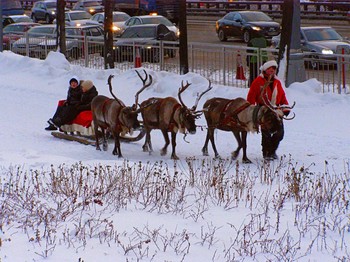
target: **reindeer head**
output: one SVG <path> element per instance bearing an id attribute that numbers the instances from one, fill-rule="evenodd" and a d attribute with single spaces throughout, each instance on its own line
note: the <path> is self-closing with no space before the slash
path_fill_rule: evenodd
<path id="1" fill-rule="evenodd" d="M 138 110 L 134 110 L 134 108 L 129 106 L 121 109 L 119 117 L 119 120 L 129 129 L 139 129 L 140 127 L 140 123 L 138 119 Z"/>
<path id="2" fill-rule="evenodd" d="M 196 109 L 198 105 L 198 103 L 202 96 L 210 90 L 212 89 L 211 83 L 209 80 L 209 84 L 208 87 L 205 91 L 200 94 L 198 92 L 196 101 L 193 107 L 190 109 L 186 106 L 182 100 L 181 95 L 181 93 L 187 89 L 191 84 L 187 82 L 185 86 L 182 80 L 181 87 L 180 89 L 179 87 L 178 97 L 180 102 L 182 106 L 180 110 L 180 120 L 183 126 L 187 129 L 190 134 L 195 134 L 196 132 L 196 127 L 195 120 L 200 117 L 200 115 L 204 112 L 200 111 L 196 111 Z"/>

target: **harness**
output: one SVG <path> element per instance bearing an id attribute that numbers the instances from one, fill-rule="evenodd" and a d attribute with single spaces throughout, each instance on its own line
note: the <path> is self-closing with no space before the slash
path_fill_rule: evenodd
<path id="1" fill-rule="evenodd" d="M 223 108 L 220 114 L 220 120 L 218 125 L 227 125 L 237 127 L 245 128 L 247 126 L 239 120 L 238 115 L 241 112 L 247 108 L 251 105 L 249 102 L 244 103 L 244 104 L 233 111 L 232 114 L 228 115 L 226 115 L 226 112 L 231 102 L 235 101 L 233 100 L 229 100 Z"/>

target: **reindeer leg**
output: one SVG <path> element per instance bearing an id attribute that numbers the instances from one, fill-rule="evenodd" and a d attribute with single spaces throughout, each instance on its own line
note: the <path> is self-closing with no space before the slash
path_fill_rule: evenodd
<path id="1" fill-rule="evenodd" d="M 242 147 L 242 140 L 240 134 L 240 132 L 238 131 L 232 131 L 236 139 L 238 146 L 235 151 L 232 152 L 231 156 L 233 160 L 235 160 L 239 154 L 240 151 Z"/>
<path id="2" fill-rule="evenodd" d="M 165 140 L 165 144 L 163 148 L 161 150 L 161 155 L 163 156 L 167 154 L 167 148 L 170 143 L 170 142 L 167 130 L 161 130 L 162 133 Z"/>
<path id="3" fill-rule="evenodd" d="M 101 152 L 101 149 L 99 143 L 99 133 L 98 128 L 99 128 L 97 124 L 97 123 L 94 122 L 95 130 L 95 138 L 96 150 L 100 150 Z"/>
<path id="4" fill-rule="evenodd" d="M 241 137 L 243 151 L 243 155 L 242 162 L 245 163 L 251 163 L 253 162 L 249 159 L 248 159 L 246 151 L 247 149 L 247 133 L 248 132 L 245 131 L 241 132 L 242 138 Z"/>
<path id="5" fill-rule="evenodd" d="M 177 133 L 175 132 L 171 132 L 172 144 L 172 152 L 171 159 L 177 160 L 179 159 L 177 155 L 176 154 L 175 150 L 176 146 L 176 137 Z"/>
<path id="6" fill-rule="evenodd" d="M 105 129 L 102 129 L 103 146 L 103 151 L 107 151 L 108 149 L 108 142 L 106 136 Z"/>
<path id="7" fill-rule="evenodd" d="M 143 150 L 143 152 L 149 152 L 149 153 L 153 152 L 152 146 L 151 143 L 151 138 L 150 134 L 151 130 L 146 129 L 146 136 L 144 145 L 142 146 Z"/>
<path id="8" fill-rule="evenodd" d="M 217 150 L 216 147 L 214 139 L 214 129 L 208 129 L 209 137 L 211 144 L 212 144 L 212 148 L 215 154 L 215 158 L 220 158 L 220 155 L 219 155 Z"/>
<path id="9" fill-rule="evenodd" d="M 112 153 L 114 154 L 112 155 L 118 155 L 119 158 L 122 157 L 120 146 L 119 133 L 115 133 L 114 135 L 115 139 L 115 145 L 114 149 Z"/>
<path id="10" fill-rule="evenodd" d="M 207 133 L 204 145 L 202 149 L 203 156 L 209 156 L 208 151 L 209 134 L 209 129 L 208 128 Z"/>

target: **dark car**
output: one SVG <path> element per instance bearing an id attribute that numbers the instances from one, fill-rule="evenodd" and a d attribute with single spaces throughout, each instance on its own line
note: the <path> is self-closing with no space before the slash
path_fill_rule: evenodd
<path id="1" fill-rule="evenodd" d="M 14 21 L 11 17 L 8 17 L 4 16 L 3 18 L 2 16 L 2 21 L 3 27 L 4 27 L 15 22 Z"/>
<path id="2" fill-rule="evenodd" d="M 175 52 L 174 47 L 177 43 L 168 43 L 171 42 L 177 41 L 177 37 L 175 36 L 174 32 L 169 30 L 165 25 L 161 24 L 149 24 L 147 25 L 137 25 L 129 27 L 125 30 L 115 44 L 115 59 L 117 62 L 126 61 L 133 61 L 135 54 L 139 53 L 142 61 L 152 62 L 156 63 L 160 61 L 160 47 L 159 42 L 160 40 L 167 41 L 167 43 L 164 43 L 164 56 L 167 55 L 170 57 L 175 57 Z"/>
<path id="3" fill-rule="evenodd" d="M 14 42 L 23 36 L 23 34 L 31 28 L 35 26 L 39 26 L 42 24 L 31 22 L 20 22 L 18 23 L 13 23 L 6 26 L 3 30 L 3 50 L 7 50 L 11 49 L 11 46 L 13 42 Z"/>
<path id="4" fill-rule="evenodd" d="M 52 0 L 44 0 L 46 1 L 41 1 L 35 2 L 31 10 L 31 17 L 34 22 L 43 21 L 44 21 L 48 24 L 53 22 L 52 21 L 56 18 L 56 10 L 57 2 Z"/>
<path id="5" fill-rule="evenodd" d="M 93 15 L 96 13 L 102 12 L 104 11 L 104 7 L 101 3 L 100 1 L 92 0 L 80 0 L 73 6 L 72 10 L 82 10 L 87 12 Z"/>
<path id="6" fill-rule="evenodd" d="M 228 37 L 237 37 L 242 39 L 247 44 L 252 38 L 257 37 L 264 37 L 269 40 L 274 36 L 278 35 L 281 30 L 280 24 L 272 20 L 272 18 L 262 12 L 258 11 L 234 11 L 228 13 L 222 18 L 216 22 L 216 30 L 218 37 L 220 41 L 226 41 Z"/>

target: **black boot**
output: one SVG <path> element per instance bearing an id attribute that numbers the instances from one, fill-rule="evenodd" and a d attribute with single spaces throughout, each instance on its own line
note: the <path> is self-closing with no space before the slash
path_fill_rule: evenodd
<path id="1" fill-rule="evenodd" d="M 50 124 L 49 125 L 49 126 L 44 129 L 48 131 L 54 131 L 58 129 L 54 126 L 55 125 Z"/>

